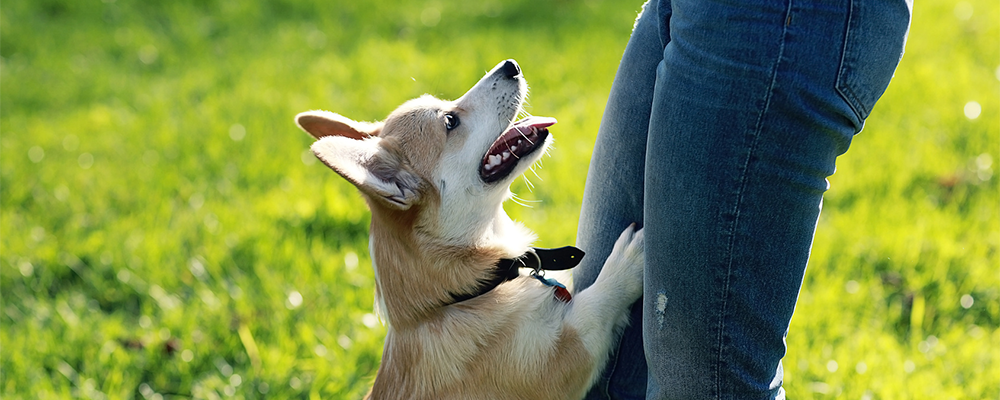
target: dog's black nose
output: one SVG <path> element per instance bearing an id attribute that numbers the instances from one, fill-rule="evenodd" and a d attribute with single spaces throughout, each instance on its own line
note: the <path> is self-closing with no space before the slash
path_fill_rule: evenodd
<path id="1" fill-rule="evenodd" d="M 503 65 L 501 67 L 502 72 L 503 72 L 505 77 L 509 78 L 513 78 L 521 74 L 521 71 L 519 65 L 513 59 L 509 59 L 504 61 Z"/>

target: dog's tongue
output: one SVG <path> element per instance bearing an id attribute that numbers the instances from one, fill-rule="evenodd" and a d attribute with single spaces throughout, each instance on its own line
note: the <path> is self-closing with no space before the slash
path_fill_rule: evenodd
<path id="1" fill-rule="evenodd" d="M 513 169 L 521 157 L 534 151 L 543 143 L 548 134 L 547 128 L 557 122 L 555 118 L 547 117 L 531 116 L 516 122 L 494 142 L 483 158 L 480 173 L 482 179 L 487 183 L 499 180 L 507 176 Z"/>
<path id="2" fill-rule="evenodd" d="M 511 130 L 508 130 L 508 133 L 513 130 L 522 129 L 526 127 L 538 129 L 543 129 L 556 124 L 557 120 L 551 117 L 533 116 L 529 116 L 519 121 L 515 122 Z"/>

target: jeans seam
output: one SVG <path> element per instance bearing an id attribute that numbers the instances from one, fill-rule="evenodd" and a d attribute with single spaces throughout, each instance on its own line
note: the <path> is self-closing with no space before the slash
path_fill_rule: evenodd
<path id="1" fill-rule="evenodd" d="M 725 263 L 725 276 L 723 284 L 722 305 L 719 317 L 717 341 L 717 358 L 715 366 L 716 398 L 723 398 L 723 393 L 721 371 L 720 365 L 724 362 L 723 352 L 725 344 L 725 316 L 727 312 L 730 286 L 733 268 L 734 257 L 733 250 L 735 246 L 736 230 L 739 223 L 739 213 L 748 179 L 748 172 L 761 135 L 764 117 L 770 105 L 770 101 L 775 89 L 779 67 L 784 54 L 784 49 L 788 31 L 788 24 L 783 24 L 780 43 L 777 56 L 772 66 L 770 81 L 765 94 L 763 106 L 758 115 L 752 134 L 752 139 L 741 168 L 739 185 L 732 211 L 733 219 L 728 233 L 730 235 L 726 250 L 727 259 Z M 784 20 L 788 21 L 791 16 L 792 0 L 788 0 Z"/>
<path id="2" fill-rule="evenodd" d="M 610 357 L 606 366 L 607 370 L 602 375 L 600 379 L 604 381 L 602 386 L 604 398 L 611 399 L 610 392 L 610 386 L 615 372 L 617 368 L 620 353 L 623 340 L 619 339 L 619 340 L 612 358 Z"/>
<path id="3" fill-rule="evenodd" d="M 855 11 L 854 0 L 848 0 L 848 13 L 847 20 L 845 24 L 844 36 L 840 63 L 837 74 L 837 80 L 835 83 L 835 89 L 838 93 L 845 101 L 859 119 L 863 121 L 870 112 L 859 98 L 861 98 L 847 81 L 846 75 L 851 72 L 848 64 L 848 60 L 851 42 L 852 27 Z"/>

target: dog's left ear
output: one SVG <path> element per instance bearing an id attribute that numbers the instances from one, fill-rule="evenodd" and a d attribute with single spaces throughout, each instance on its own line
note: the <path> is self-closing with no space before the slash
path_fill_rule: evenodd
<path id="1" fill-rule="evenodd" d="M 341 136 L 356 139 L 363 139 L 372 136 L 377 136 L 382 127 L 381 123 L 358 122 L 332 112 L 315 110 L 300 113 L 295 118 L 296 124 L 302 129 L 317 139 L 328 136 Z"/>

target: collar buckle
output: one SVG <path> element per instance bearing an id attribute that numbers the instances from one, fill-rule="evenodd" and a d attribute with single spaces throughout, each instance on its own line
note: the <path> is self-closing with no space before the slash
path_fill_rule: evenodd
<path id="1" fill-rule="evenodd" d="M 542 279 L 545 270 L 565 270 L 570 269 L 578 265 L 586 253 L 582 250 L 573 246 L 564 247 L 551 249 L 530 247 L 527 252 L 514 259 L 500 259 L 492 272 L 492 278 L 488 281 L 481 283 L 469 293 L 451 294 L 452 301 L 443 305 L 454 304 L 477 297 L 490 291 L 503 283 L 518 278 L 518 268 L 532 268 L 531 276 Z"/>

